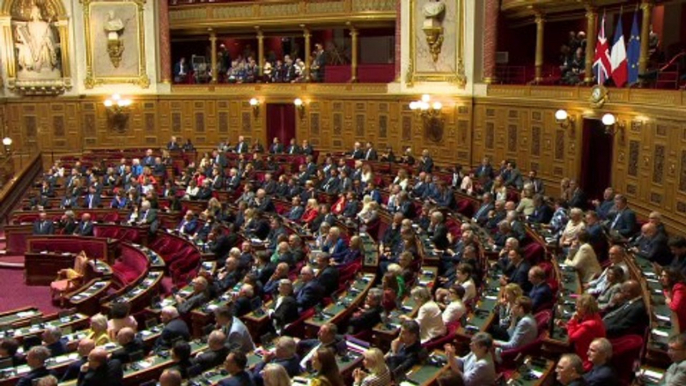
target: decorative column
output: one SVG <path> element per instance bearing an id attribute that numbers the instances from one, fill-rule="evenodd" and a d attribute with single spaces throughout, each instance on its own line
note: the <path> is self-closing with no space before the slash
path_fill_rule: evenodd
<path id="1" fill-rule="evenodd" d="M 651 0 L 643 0 L 641 4 L 642 14 L 642 21 L 640 41 L 641 49 L 639 59 L 639 75 L 642 75 L 646 73 L 649 57 L 650 26 L 652 22 L 652 10 L 654 6 L 654 2 Z"/>
<path id="2" fill-rule="evenodd" d="M 358 38 L 359 32 L 356 27 L 351 26 L 350 32 L 351 40 L 351 76 L 350 83 L 356 83 L 358 80 L 357 76 L 358 72 Z"/>
<path id="3" fill-rule="evenodd" d="M 534 83 L 539 84 L 543 79 L 542 74 L 544 58 L 543 56 L 544 48 L 544 31 L 545 21 L 544 14 L 538 10 L 535 15 L 535 20 L 537 33 L 536 38 L 535 65 L 535 74 Z"/>
<path id="4" fill-rule="evenodd" d="M 395 55 L 394 59 L 395 79 L 396 82 L 400 82 L 401 78 L 402 52 L 402 35 L 401 31 L 402 21 L 401 15 L 402 15 L 402 0 L 396 0 L 396 10 L 395 37 Z"/>
<path id="5" fill-rule="evenodd" d="M 211 67 L 212 78 L 211 83 L 216 84 L 218 79 L 217 58 L 217 48 L 216 43 L 217 39 L 216 34 L 212 29 L 209 29 L 210 33 L 211 55 Z"/>
<path id="6" fill-rule="evenodd" d="M 168 1 L 159 1 L 158 16 L 159 44 L 160 73 L 162 83 L 169 84 L 171 83 L 172 77 L 171 49 L 170 44 L 169 13 Z"/>
<path id="7" fill-rule="evenodd" d="M 265 63 L 264 58 L 264 37 L 263 32 L 258 28 L 260 27 L 254 27 L 257 29 L 258 49 L 258 72 L 260 77 L 262 77 L 264 73 L 264 67 Z"/>
<path id="8" fill-rule="evenodd" d="M 597 36 L 597 8 L 587 4 L 586 9 L 587 30 L 586 33 L 586 45 L 585 72 L 584 81 L 587 85 L 593 83 L 593 66 Z"/>
<path id="9" fill-rule="evenodd" d="M 303 29 L 304 27 L 303 34 L 305 41 L 305 67 L 303 71 L 304 73 L 304 78 L 307 83 L 311 81 L 310 77 L 311 55 L 311 34 L 309 30 L 304 25 L 300 25 Z"/>
<path id="10" fill-rule="evenodd" d="M 485 7 L 484 33 L 483 34 L 483 79 L 484 83 L 491 84 L 496 82 L 496 59 L 497 43 L 499 11 L 500 0 L 486 0 Z"/>

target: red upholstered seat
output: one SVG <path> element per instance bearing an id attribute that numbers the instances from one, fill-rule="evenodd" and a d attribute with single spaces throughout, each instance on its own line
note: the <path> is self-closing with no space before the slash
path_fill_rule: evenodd
<path id="1" fill-rule="evenodd" d="M 457 212 L 462 214 L 467 217 L 470 218 L 473 216 L 474 212 L 474 206 L 470 200 L 464 199 L 465 200 L 460 200 L 457 205 Z"/>
<path id="2" fill-rule="evenodd" d="M 640 355 L 643 345 L 644 338 L 639 335 L 628 335 L 610 340 L 613 348 L 613 354 L 611 359 L 611 363 L 615 369 L 623 385 L 630 385 L 634 376 L 634 371 L 633 371 L 635 362 L 640 359 Z"/>
<path id="3" fill-rule="evenodd" d="M 538 336 L 535 341 L 521 347 L 514 349 L 502 351 L 501 355 L 502 361 L 502 367 L 506 369 L 511 369 L 515 364 L 515 359 L 520 355 L 524 356 L 529 355 L 535 355 L 540 352 L 540 349 L 543 343 L 543 339 L 548 335 L 548 324 L 552 315 L 551 311 L 545 310 L 547 311 L 542 311 L 534 315 L 537 323 L 538 332 Z"/>
<path id="4" fill-rule="evenodd" d="M 523 254 L 526 260 L 532 264 L 536 264 L 544 259 L 545 251 L 544 247 L 537 243 L 533 242 L 526 245 L 523 250 Z"/>
<path id="5" fill-rule="evenodd" d="M 103 216 L 101 220 L 102 222 L 111 223 L 117 223 L 119 220 L 119 213 L 115 211 L 111 211 L 113 212 L 109 212 Z"/>
<path id="6" fill-rule="evenodd" d="M 315 312 L 314 308 L 311 308 L 301 313 L 300 317 L 295 321 L 286 325 L 283 330 L 283 336 L 304 336 L 304 321 L 313 316 L 314 316 Z"/>
<path id="7" fill-rule="evenodd" d="M 435 349 L 442 349 L 445 344 L 451 343 L 455 340 L 457 335 L 456 332 L 460 325 L 460 321 L 455 321 L 445 326 L 447 330 L 445 335 L 440 337 L 435 338 L 421 345 L 426 348 L 428 352 L 432 352 Z"/>

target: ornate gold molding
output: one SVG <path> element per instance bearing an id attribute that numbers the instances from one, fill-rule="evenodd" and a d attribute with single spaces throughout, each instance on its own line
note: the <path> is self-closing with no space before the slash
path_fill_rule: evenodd
<path id="1" fill-rule="evenodd" d="M 87 89 L 91 89 L 99 85 L 108 84 L 119 84 L 126 83 L 138 85 L 142 88 L 148 88 L 150 85 L 150 79 L 147 74 L 145 43 L 145 37 L 144 8 L 146 0 L 124 0 L 116 1 L 94 0 L 80 0 L 83 6 L 84 27 L 84 31 L 86 38 L 86 76 L 84 81 L 84 85 Z M 137 76 L 97 76 L 94 72 L 94 37 L 91 31 L 91 8 L 99 4 L 111 6 L 119 4 L 123 5 L 130 4 L 134 4 L 137 8 L 137 16 L 136 21 L 138 29 L 138 61 L 139 65 Z"/>
<path id="2" fill-rule="evenodd" d="M 170 7 L 170 28 L 174 30 L 191 30 L 198 31 L 202 28 L 212 27 L 218 30 L 228 27 L 247 27 L 251 28 L 255 25 L 259 25 L 264 28 L 284 26 L 297 26 L 307 19 L 308 25 L 317 25 L 348 22 L 377 23 L 381 21 L 394 21 L 396 17 L 396 0 L 320 0 L 316 1 L 304 0 L 281 0 L 279 1 L 264 1 L 184 5 Z"/>
<path id="3" fill-rule="evenodd" d="M 455 52 L 455 64 L 456 68 L 454 72 L 423 72 L 417 71 L 416 60 L 416 49 L 415 42 L 417 31 L 415 20 L 415 15 L 417 0 L 410 0 L 410 13 L 409 17 L 410 21 L 410 44 L 409 48 L 410 54 L 410 59 L 406 76 L 406 83 L 407 87 L 412 87 L 417 82 L 445 82 L 454 84 L 461 88 L 465 88 L 466 84 L 466 77 L 464 65 L 464 44 L 465 39 L 464 0 L 455 0 L 455 16 L 456 23 L 455 27 L 457 34 Z"/>

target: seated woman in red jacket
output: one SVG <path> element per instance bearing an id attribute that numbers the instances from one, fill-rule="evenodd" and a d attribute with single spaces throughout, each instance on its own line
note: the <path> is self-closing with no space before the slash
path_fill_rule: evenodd
<path id="1" fill-rule="evenodd" d="M 345 209 L 347 202 L 347 194 L 341 194 L 337 201 L 335 202 L 331 208 L 331 213 L 332 213 L 337 216 L 341 215 Z"/>
<path id="2" fill-rule="evenodd" d="M 570 320 L 566 323 L 566 327 L 569 338 L 569 342 L 574 345 L 576 354 L 584 361 L 584 370 L 588 371 L 594 366 L 589 360 L 587 355 L 589 347 L 592 341 L 597 338 L 602 338 L 606 336 L 605 326 L 601 317 L 596 299 L 591 294 L 583 294 L 577 299 L 576 306 L 576 311 L 572 316 Z M 564 321 L 558 319 L 558 325 L 562 327 L 565 326 Z"/>
<path id="3" fill-rule="evenodd" d="M 316 199 L 310 198 L 307 202 L 303 216 L 301 218 L 301 222 L 304 224 L 310 224 L 317 216 L 319 212 L 319 206 Z"/>
<path id="4" fill-rule="evenodd" d="M 679 328 L 679 333 L 686 331 L 686 279 L 681 272 L 669 267 L 663 269 L 661 276 L 661 284 L 663 285 L 666 303 L 671 310 L 676 314 Z"/>

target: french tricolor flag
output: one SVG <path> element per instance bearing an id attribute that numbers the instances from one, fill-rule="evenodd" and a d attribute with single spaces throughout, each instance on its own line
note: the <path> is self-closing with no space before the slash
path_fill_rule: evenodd
<path id="1" fill-rule="evenodd" d="M 613 41 L 610 58 L 611 66 L 611 76 L 614 82 L 617 87 L 622 87 L 626 84 L 628 77 L 628 70 L 626 48 L 623 34 L 621 14 L 620 13 L 618 20 Z"/>

